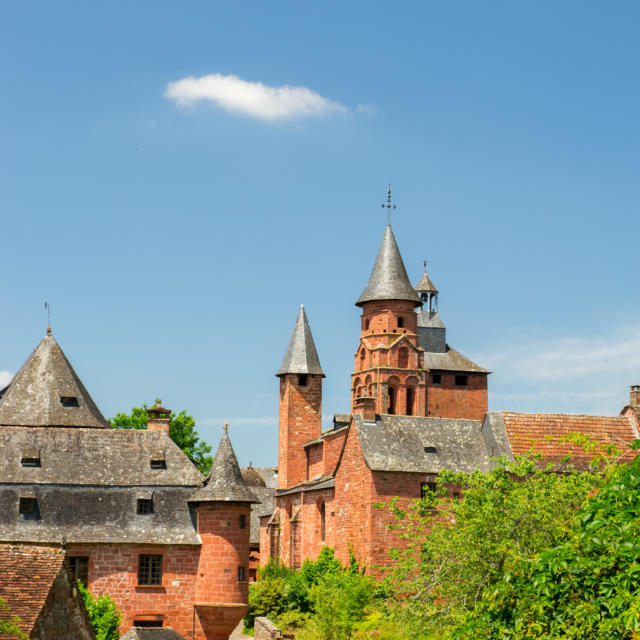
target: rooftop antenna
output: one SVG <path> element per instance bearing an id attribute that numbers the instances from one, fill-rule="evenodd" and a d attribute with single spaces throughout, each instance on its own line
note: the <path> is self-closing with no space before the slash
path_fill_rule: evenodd
<path id="1" fill-rule="evenodd" d="M 397 208 L 397 206 L 391 202 L 391 190 L 390 185 L 388 185 L 387 194 L 387 201 L 381 205 L 383 209 L 386 208 L 388 213 L 388 222 L 390 225 L 390 211 Z"/>
<path id="2" fill-rule="evenodd" d="M 50 304 L 46 301 L 45 300 L 44 307 L 46 310 L 47 308 L 47 319 L 48 317 L 47 326 L 47 333 L 51 332 L 50 311 Z"/>

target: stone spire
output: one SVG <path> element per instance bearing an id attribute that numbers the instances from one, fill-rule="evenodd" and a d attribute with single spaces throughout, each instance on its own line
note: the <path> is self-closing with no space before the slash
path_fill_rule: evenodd
<path id="1" fill-rule="evenodd" d="M 321 367 L 312 335 L 303 305 L 301 305 L 281 366 L 275 375 L 279 377 L 288 373 L 318 375 L 325 377 Z"/>
<path id="2" fill-rule="evenodd" d="M 189 501 L 194 502 L 213 502 L 217 501 L 230 502 L 245 502 L 258 503 L 259 501 L 245 483 L 243 479 L 239 465 L 228 435 L 228 427 L 225 423 L 223 436 L 221 440 L 208 477 L 204 486 L 196 491 Z"/>
<path id="3" fill-rule="evenodd" d="M 0 425 L 44 427 L 76 427 L 109 428 L 109 425 L 87 391 L 48 328 L 47 334 L 32 353 L 6 388 L 0 391 Z"/>
<path id="4" fill-rule="evenodd" d="M 361 306 L 367 302 L 378 300 L 397 300 L 410 301 L 416 305 L 420 304 L 420 300 L 410 282 L 390 224 L 387 224 L 384 236 L 367 286 L 355 304 Z"/>

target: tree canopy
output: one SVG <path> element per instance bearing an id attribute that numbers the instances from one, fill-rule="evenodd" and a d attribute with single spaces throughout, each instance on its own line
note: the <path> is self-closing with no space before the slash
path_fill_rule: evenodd
<path id="1" fill-rule="evenodd" d="M 170 437 L 204 475 L 208 474 L 212 463 L 211 446 L 201 440 L 197 432 L 195 420 L 183 410 L 179 413 L 172 412 L 170 416 Z M 143 403 L 142 407 L 133 407 L 130 414 L 118 413 L 108 420 L 112 427 L 122 429 L 146 429 L 148 420 L 147 405 Z"/>

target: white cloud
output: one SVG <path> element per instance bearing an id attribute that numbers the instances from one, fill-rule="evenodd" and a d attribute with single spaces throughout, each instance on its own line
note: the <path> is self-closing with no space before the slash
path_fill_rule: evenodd
<path id="1" fill-rule="evenodd" d="M 226 111 L 266 121 L 275 121 L 308 116 L 321 116 L 333 113 L 344 113 L 348 111 L 348 107 L 327 98 L 304 86 L 289 86 L 271 87 L 258 82 L 250 82 L 233 75 L 212 74 L 199 77 L 190 76 L 168 84 L 164 96 L 182 106 L 188 107 L 202 102 L 212 104 Z"/>
<path id="2" fill-rule="evenodd" d="M 492 409 L 506 409 L 543 412 L 554 411 L 570 413 L 601 413 L 616 415 L 628 400 L 628 385 L 640 383 L 640 330 L 632 326 L 611 334 L 588 338 L 564 338 L 525 344 L 516 344 L 507 350 L 477 356 L 477 360 L 494 372 L 490 380 L 490 400 Z"/>
<path id="3" fill-rule="evenodd" d="M 375 105 L 369 104 L 358 104 L 355 110 L 359 113 L 363 113 L 369 115 L 374 115 L 378 110 Z"/>
<path id="4" fill-rule="evenodd" d="M 0 389 L 1 389 L 7 386 L 12 379 L 13 375 L 11 372 L 4 370 L 0 370 Z"/>

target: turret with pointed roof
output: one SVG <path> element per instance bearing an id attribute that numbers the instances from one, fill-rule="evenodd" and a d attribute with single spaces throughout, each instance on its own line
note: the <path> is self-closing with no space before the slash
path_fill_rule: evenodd
<path id="1" fill-rule="evenodd" d="M 189 502 L 241 502 L 258 503 L 259 501 L 245 483 L 234 451 L 228 435 L 228 428 L 225 423 L 224 432 L 212 465 L 210 473 L 203 487 L 197 490 L 191 498 Z"/>
<path id="2" fill-rule="evenodd" d="M 320 376 L 325 377 L 322 370 L 303 304 L 301 306 L 281 365 L 275 376 L 281 376 L 288 373 L 322 375 Z"/>
<path id="3" fill-rule="evenodd" d="M 420 304 L 420 299 L 410 282 L 394 235 L 390 224 L 388 222 L 376 260 L 367 285 L 365 289 L 355 304 L 361 306 L 367 302 L 379 300 L 402 300 L 412 302 L 416 306 Z"/>
<path id="4" fill-rule="evenodd" d="M 13 378 L 9 385 L 0 392 L 0 425 L 13 426 L 46 427 L 74 427 L 109 428 L 108 424 L 48 328 L 46 335 Z"/>

